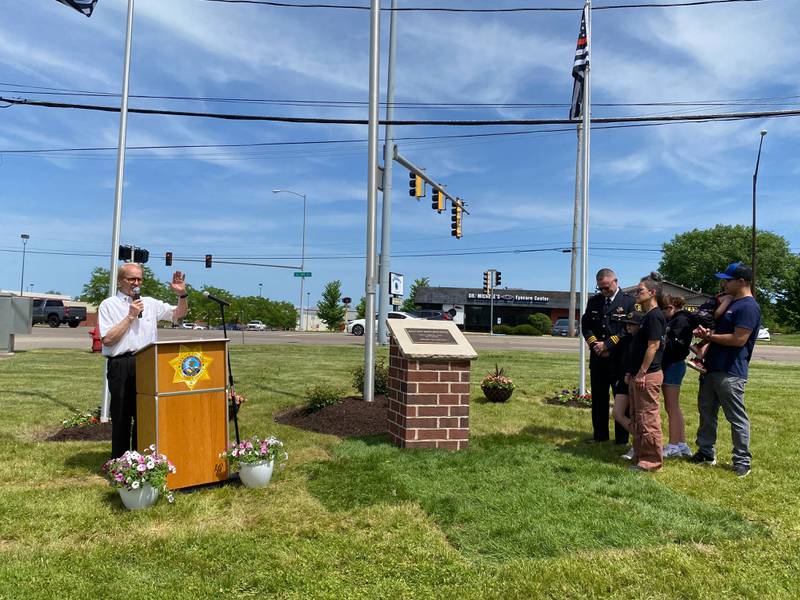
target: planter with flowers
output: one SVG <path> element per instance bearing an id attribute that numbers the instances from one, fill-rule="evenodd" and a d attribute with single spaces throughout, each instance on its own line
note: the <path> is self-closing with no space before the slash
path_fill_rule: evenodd
<path id="1" fill-rule="evenodd" d="M 271 479 L 274 466 L 276 460 L 281 461 L 288 459 L 283 442 L 273 437 L 262 439 L 254 436 L 247 440 L 243 440 L 239 444 L 231 443 L 227 451 L 223 452 L 220 456 L 229 460 L 232 469 L 239 472 L 240 479 L 246 487 L 265 487 Z"/>
<path id="2" fill-rule="evenodd" d="M 102 468 L 111 485 L 117 489 L 124 505 L 130 510 L 136 510 L 149 507 L 156 502 L 162 491 L 170 503 L 174 501 L 174 496 L 167 486 L 167 474 L 175 472 L 175 468 L 165 455 L 155 453 L 155 446 L 151 445 L 141 453 L 130 450 L 125 452 L 121 457 L 109 460 Z"/>
<path id="3" fill-rule="evenodd" d="M 491 402 L 505 402 L 510 398 L 515 388 L 515 385 L 511 378 L 505 375 L 505 370 L 496 364 L 494 371 L 487 374 L 481 382 L 481 388 L 487 400 Z"/>

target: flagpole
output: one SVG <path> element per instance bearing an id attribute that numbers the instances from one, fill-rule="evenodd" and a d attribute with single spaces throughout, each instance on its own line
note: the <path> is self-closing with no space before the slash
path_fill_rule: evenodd
<path id="1" fill-rule="evenodd" d="M 583 96 L 583 166 L 582 188 L 583 198 L 581 218 L 581 309 L 584 310 L 588 303 L 588 249 L 589 227 L 589 191 L 590 169 L 590 131 L 591 111 L 590 76 L 592 51 L 591 46 L 591 0 L 586 0 L 585 4 L 587 16 L 586 23 L 587 55 L 589 59 L 585 65 Z M 584 355 L 581 360 L 580 369 L 580 394 L 586 394 L 586 383 L 585 344 L 581 342 L 581 347 Z"/>
<path id="2" fill-rule="evenodd" d="M 578 123 L 576 128 L 577 140 L 575 185 L 571 254 L 569 316 L 569 337 L 575 335 L 576 291 L 577 284 L 576 276 L 578 257 L 578 250 L 577 246 L 579 231 L 579 226 L 582 198 L 581 188 L 582 164 L 582 123 Z M 579 346 L 580 381 L 584 381 L 585 354 L 586 346 L 579 329 L 577 339 Z"/>
<path id="3" fill-rule="evenodd" d="M 118 253 L 120 239 L 122 200 L 124 177 L 128 106 L 133 21 L 134 9 L 134 0 L 128 0 L 128 4 L 124 61 L 118 149 L 115 191 L 110 266 L 109 296 L 113 297 L 117 293 Z M 101 422 L 107 422 L 109 418 L 109 409 L 110 401 L 108 388 L 105 384 L 101 415 Z"/>

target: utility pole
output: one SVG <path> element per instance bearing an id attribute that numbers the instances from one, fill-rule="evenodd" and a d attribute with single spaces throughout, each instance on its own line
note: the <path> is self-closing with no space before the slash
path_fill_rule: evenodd
<path id="1" fill-rule="evenodd" d="M 756 295 L 756 237 L 757 233 L 756 226 L 756 193 L 757 179 L 760 161 L 762 146 L 764 138 L 767 133 L 766 129 L 760 130 L 760 139 L 759 146 L 753 179 L 752 194 L 752 218 L 751 243 L 752 289 L 754 296 Z"/>

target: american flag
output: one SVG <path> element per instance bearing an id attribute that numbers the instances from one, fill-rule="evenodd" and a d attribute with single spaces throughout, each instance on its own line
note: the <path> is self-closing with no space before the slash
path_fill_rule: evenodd
<path id="1" fill-rule="evenodd" d="M 586 68 L 589 63 L 589 47 L 587 38 L 586 23 L 588 6 L 584 6 L 582 14 L 572 73 L 574 80 L 572 99 L 569 118 L 572 119 L 577 119 L 581 117 L 583 113 L 583 94 Z"/>
<path id="2" fill-rule="evenodd" d="M 77 10 L 88 17 L 90 17 L 94 9 L 97 0 L 56 0 L 59 2 L 73 8 Z"/>

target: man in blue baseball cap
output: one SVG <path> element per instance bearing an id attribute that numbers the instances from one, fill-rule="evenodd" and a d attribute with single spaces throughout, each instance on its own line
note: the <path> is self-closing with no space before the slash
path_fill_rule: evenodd
<path id="1" fill-rule="evenodd" d="M 700 326 L 695 332 L 696 336 L 710 343 L 705 361 L 707 373 L 701 377 L 698 404 L 700 421 L 696 441 L 698 449 L 690 461 L 697 464 L 712 465 L 716 463 L 715 445 L 717 434 L 717 418 L 720 406 L 731 425 L 733 448 L 732 460 L 734 473 L 739 477 L 745 477 L 750 473 L 752 456 L 749 450 L 750 424 L 744 403 L 744 389 L 748 375 L 748 370 L 761 320 L 761 311 L 753 295 L 751 288 L 753 273 L 752 268 L 740 262 L 729 264 L 724 272 L 715 274 L 720 280 L 725 292 L 732 295 L 733 299 L 725 312 L 716 322 L 713 330 Z"/>

